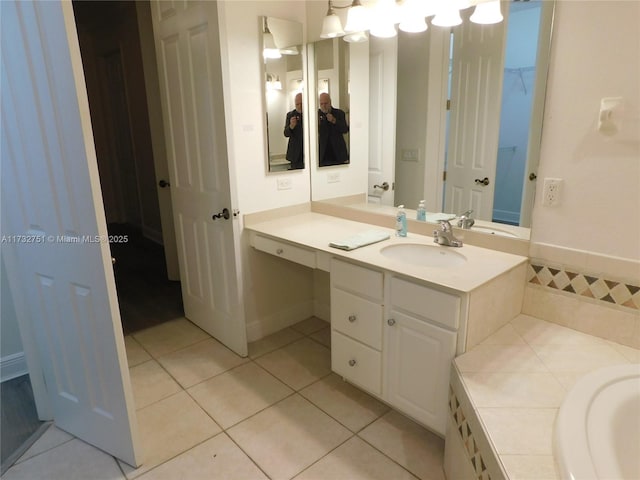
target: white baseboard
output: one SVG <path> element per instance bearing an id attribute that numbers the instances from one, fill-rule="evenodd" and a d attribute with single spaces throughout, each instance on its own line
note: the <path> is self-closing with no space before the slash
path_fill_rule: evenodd
<path id="1" fill-rule="evenodd" d="M 293 306 L 287 309 L 257 320 L 251 321 L 247 326 L 247 342 L 253 342 L 308 318 L 314 315 L 314 306 L 312 301 L 308 301 Z"/>
<path id="2" fill-rule="evenodd" d="M 28 374 L 28 369 L 24 352 L 21 352 L 1 357 L 0 358 L 0 383 L 23 375 Z"/>
<path id="3" fill-rule="evenodd" d="M 143 226 L 142 229 L 143 236 L 159 245 L 163 245 L 163 241 L 162 232 L 160 231 L 155 230 L 146 226 Z"/>

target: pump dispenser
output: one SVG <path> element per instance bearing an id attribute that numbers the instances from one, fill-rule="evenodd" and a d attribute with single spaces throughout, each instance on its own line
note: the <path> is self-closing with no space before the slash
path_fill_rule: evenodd
<path id="1" fill-rule="evenodd" d="M 417 208 L 416 215 L 416 220 L 426 222 L 426 213 L 425 200 L 421 200 Z"/>
<path id="2" fill-rule="evenodd" d="M 404 205 L 399 205 L 398 210 L 396 216 L 396 236 L 401 237 L 407 237 L 407 224 L 406 213 L 404 209 Z"/>

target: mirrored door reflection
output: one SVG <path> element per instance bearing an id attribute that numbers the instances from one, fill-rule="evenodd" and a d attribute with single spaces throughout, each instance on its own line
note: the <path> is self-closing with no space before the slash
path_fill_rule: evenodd
<path id="1" fill-rule="evenodd" d="M 268 163 L 268 171 L 272 172 L 299 169 L 303 169 L 305 165 L 304 152 L 304 127 L 302 106 L 303 84 L 304 86 L 303 69 L 302 23 L 271 17 L 263 17 L 261 29 L 263 49 L 264 79 L 264 100 L 266 108 L 266 120 Z"/>
<path id="2" fill-rule="evenodd" d="M 350 109 L 349 92 L 349 45 L 338 38 L 319 41 L 315 45 L 317 71 L 316 75 L 318 115 L 318 162 L 320 167 L 350 164 L 349 145 L 349 113 Z"/>

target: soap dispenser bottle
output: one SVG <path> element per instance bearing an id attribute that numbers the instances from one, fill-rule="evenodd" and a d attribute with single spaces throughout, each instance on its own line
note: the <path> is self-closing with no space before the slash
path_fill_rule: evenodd
<path id="1" fill-rule="evenodd" d="M 426 213 L 425 200 L 421 200 L 417 208 L 416 215 L 416 220 L 426 222 Z"/>
<path id="2" fill-rule="evenodd" d="M 396 216 L 396 236 L 401 237 L 407 237 L 407 224 L 406 213 L 404 209 L 404 205 L 399 205 L 398 210 Z"/>

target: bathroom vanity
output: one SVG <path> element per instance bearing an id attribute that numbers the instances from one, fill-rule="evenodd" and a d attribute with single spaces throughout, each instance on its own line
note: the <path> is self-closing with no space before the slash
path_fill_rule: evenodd
<path id="1" fill-rule="evenodd" d="M 525 285 L 526 257 L 467 245 L 457 248 L 434 245 L 432 237 L 410 233 L 406 238 L 395 237 L 393 230 L 313 212 L 305 212 L 245 225 L 250 234 L 250 244 L 257 250 L 312 268 L 329 272 L 332 369 L 346 380 L 385 402 L 442 436 L 446 431 L 448 387 L 452 359 L 519 314 Z M 331 248 L 328 243 L 342 240 L 372 229 L 388 231 L 390 239 L 350 251 Z M 388 255 L 392 245 L 394 250 L 408 254 Z"/>

